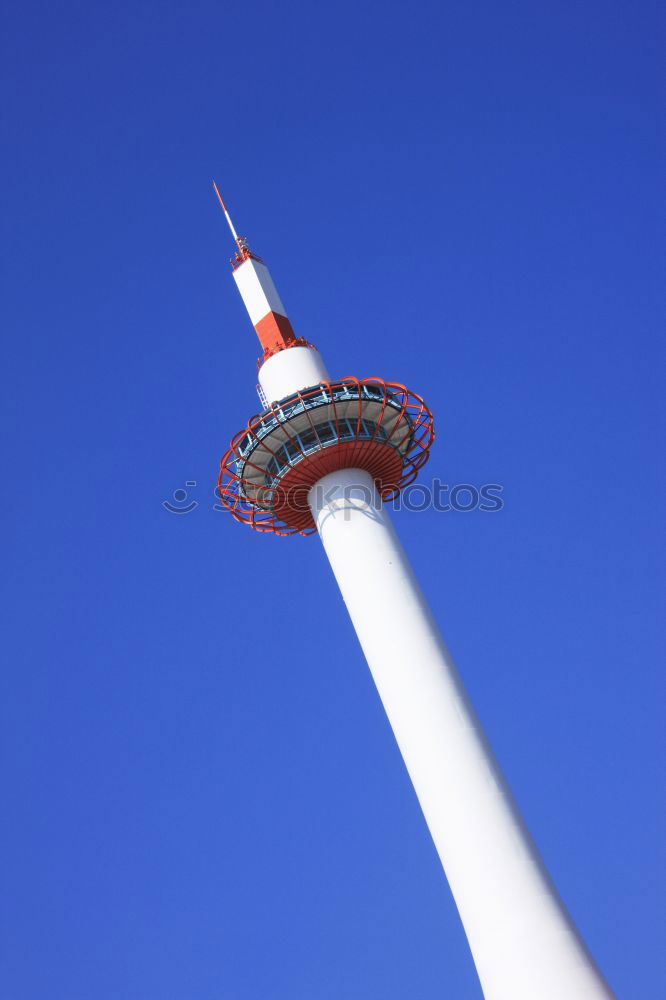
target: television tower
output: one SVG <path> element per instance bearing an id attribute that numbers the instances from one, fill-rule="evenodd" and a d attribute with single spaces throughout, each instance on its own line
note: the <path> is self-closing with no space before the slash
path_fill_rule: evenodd
<path id="1" fill-rule="evenodd" d="M 318 533 L 342 594 L 424 814 L 458 908 L 486 1000 L 609 1000 L 613 995 L 586 948 L 548 876 L 506 786 L 382 501 L 397 495 L 427 461 L 434 434 L 433 416 L 422 399 L 404 386 L 377 378 L 331 378 L 315 346 L 296 336 L 266 266 L 235 229 L 216 185 L 215 190 L 236 244 L 232 273 L 262 347 L 258 376 L 262 411 L 236 434 L 221 461 L 218 485 L 221 501 L 235 519 L 259 531 L 285 535 Z"/>

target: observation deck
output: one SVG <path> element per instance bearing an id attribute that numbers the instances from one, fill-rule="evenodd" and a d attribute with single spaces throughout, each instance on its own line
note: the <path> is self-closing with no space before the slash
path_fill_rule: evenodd
<path id="1" fill-rule="evenodd" d="M 219 498 L 235 519 L 260 531 L 283 535 L 310 534 L 316 531 L 308 503 L 308 494 L 312 486 L 325 475 L 342 468 L 362 468 L 372 476 L 383 499 L 391 499 L 416 478 L 418 471 L 427 461 L 434 436 L 433 416 L 422 399 L 402 385 L 373 378 L 362 380 L 349 377 L 333 382 L 322 382 L 277 401 L 249 421 L 247 427 L 234 436 L 230 447 L 221 460 L 218 487 Z"/>

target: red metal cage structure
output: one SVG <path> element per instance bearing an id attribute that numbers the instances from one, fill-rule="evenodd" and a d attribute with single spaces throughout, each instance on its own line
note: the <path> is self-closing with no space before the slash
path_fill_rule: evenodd
<path id="1" fill-rule="evenodd" d="M 260 531 L 286 536 L 296 534 L 309 535 L 316 531 L 308 503 L 309 490 L 324 476 L 341 468 L 363 468 L 372 476 L 383 499 L 391 499 L 412 482 L 428 458 L 434 435 L 433 416 L 421 397 L 404 386 L 377 378 L 358 379 L 349 376 L 334 382 L 322 382 L 276 402 L 249 420 L 246 428 L 235 435 L 219 466 L 218 497 L 236 520 Z"/>

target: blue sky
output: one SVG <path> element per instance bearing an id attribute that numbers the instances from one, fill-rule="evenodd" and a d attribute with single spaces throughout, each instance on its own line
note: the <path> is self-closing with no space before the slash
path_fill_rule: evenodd
<path id="1" fill-rule="evenodd" d="M 6 98 L 4 346 L 5 508 L 3 704 L 4 997 L 8 1000 L 413 1000 L 479 1000 L 480 990 L 448 887 L 319 542 L 259 537 L 212 508 L 216 465 L 230 437 L 256 409 L 256 342 L 227 269 L 230 241 L 210 185 L 217 178 L 240 230 L 267 260 L 296 330 L 321 347 L 332 373 L 401 380 L 424 396 L 436 414 L 438 437 L 426 475 L 452 483 L 502 483 L 505 506 L 499 513 L 397 512 L 396 523 L 543 857 L 590 946 L 620 997 L 656 997 L 665 971 L 658 968 L 658 679 L 663 658 L 663 440 L 659 199 L 662 28 L 656 3 L 267 4 L 27 3 L 8 10 L 3 59 Z M 196 510 L 175 516 L 161 506 L 186 482 Z"/>

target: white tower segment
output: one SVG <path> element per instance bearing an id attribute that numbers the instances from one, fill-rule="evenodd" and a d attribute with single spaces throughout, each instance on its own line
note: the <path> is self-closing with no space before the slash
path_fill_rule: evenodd
<path id="1" fill-rule="evenodd" d="M 613 995 L 582 941 L 548 877 L 513 802 L 465 694 L 458 674 L 381 501 L 412 480 L 426 459 L 433 435 L 432 416 L 422 400 L 401 386 L 374 379 L 330 382 L 316 349 L 294 338 L 275 350 L 266 351 L 258 377 L 272 405 L 235 437 L 221 464 L 220 496 L 235 518 L 260 530 L 288 534 L 319 533 L 412 781 L 459 910 L 486 1000 L 610 1000 Z M 247 304 L 258 295 L 255 276 L 270 307 L 281 302 L 261 272 L 236 281 Z M 236 257 L 237 271 L 246 266 L 247 258 Z M 257 312 L 248 308 L 255 330 Z"/>
<path id="2" fill-rule="evenodd" d="M 526 832 L 464 692 L 456 670 L 370 476 L 364 470 L 344 469 L 326 476 L 310 491 L 310 504 L 316 525 L 421 805 L 459 910 L 486 1000 L 596 1000 L 612 996 L 567 915 Z"/>
<path id="3" fill-rule="evenodd" d="M 276 289 L 265 263 L 249 249 L 246 238 L 238 236 L 225 203 L 215 183 L 213 183 L 215 192 L 237 246 L 237 251 L 232 263 L 234 268 L 233 276 L 246 308 L 263 349 L 265 359 L 285 348 L 299 345 L 309 346 L 306 341 L 296 338 L 284 306 Z M 269 399 L 276 398 L 267 393 Z"/>

